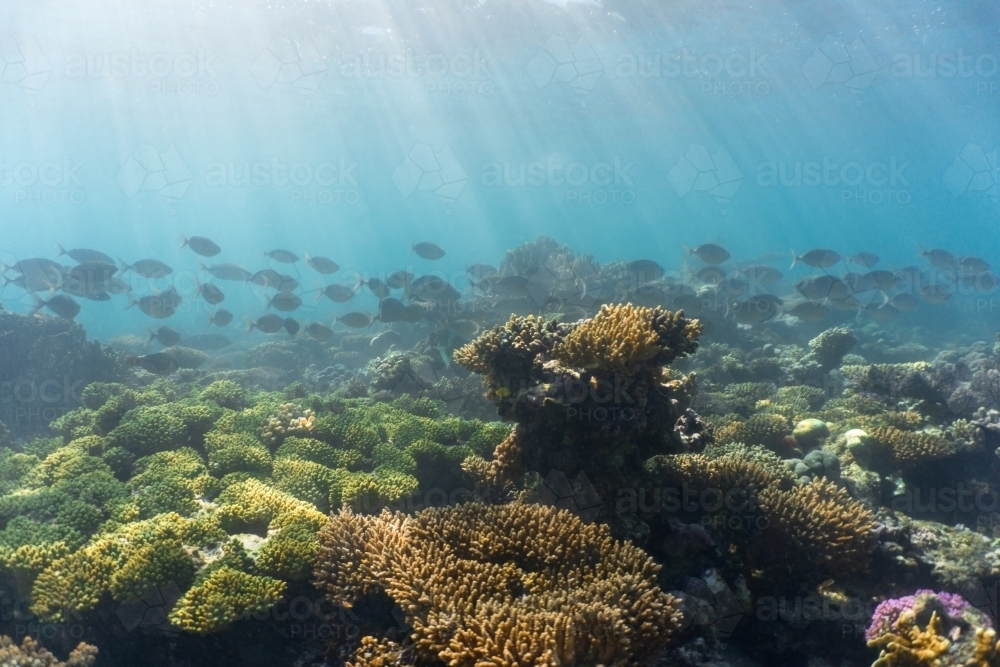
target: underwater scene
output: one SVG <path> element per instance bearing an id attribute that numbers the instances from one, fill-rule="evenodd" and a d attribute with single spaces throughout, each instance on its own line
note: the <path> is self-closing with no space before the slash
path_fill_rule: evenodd
<path id="1" fill-rule="evenodd" d="M 994 1 L 498 0 L 12 0 L 0 3 L 0 659 L 1 667 L 1000 667 L 1000 7 Z"/>

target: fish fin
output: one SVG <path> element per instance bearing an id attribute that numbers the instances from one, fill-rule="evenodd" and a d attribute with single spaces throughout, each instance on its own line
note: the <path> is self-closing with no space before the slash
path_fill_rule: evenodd
<path id="1" fill-rule="evenodd" d="M 317 285 L 317 294 L 316 303 L 320 303 L 319 302 L 322 298 L 324 290 L 325 289 L 321 286 Z"/>
<path id="2" fill-rule="evenodd" d="M 34 292 L 29 292 L 33 300 L 33 306 L 29 313 L 29 316 L 32 316 L 36 314 L 45 306 L 45 302 Z"/>
<path id="3" fill-rule="evenodd" d="M 130 294 L 128 295 L 129 299 L 129 303 L 126 307 L 125 310 L 131 309 L 134 306 L 138 303 L 136 299 Z"/>
<path id="4" fill-rule="evenodd" d="M 251 321 L 249 317 L 246 317 L 247 327 L 247 335 L 248 335 L 253 331 L 255 327 L 255 322 Z"/>
<path id="5" fill-rule="evenodd" d="M 148 346 L 152 341 L 156 339 L 155 333 L 154 333 L 152 329 L 147 326 L 146 328 L 148 333 L 148 337 L 146 343 L 144 343 Z"/>
<path id="6" fill-rule="evenodd" d="M 181 245 L 177 249 L 181 249 L 188 245 L 188 238 L 183 234 L 181 234 L 181 241 L 182 239 Z"/>
<path id="7" fill-rule="evenodd" d="M 265 297 L 267 302 L 267 306 L 266 310 L 270 310 L 272 306 L 272 302 L 273 300 L 271 296 L 265 294 Z"/>
<path id="8" fill-rule="evenodd" d="M 798 262 L 800 260 L 799 259 L 794 250 L 793 248 L 791 251 L 792 258 L 792 263 L 789 270 L 794 269 L 794 268 Z"/>
<path id="9" fill-rule="evenodd" d="M 196 292 L 195 294 L 196 296 L 201 294 L 203 290 L 203 286 L 200 282 L 196 276 L 195 279 Z"/>
<path id="10" fill-rule="evenodd" d="M 121 258 L 119 256 L 118 260 L 121 266 L 121 270 L 122 274 L 123 274 L 133 269 L 131 266 Z"/>
<path id="11" fill-rule="evenodd" d="M 689 257 L 693 254 L 694 254 L 694 251 L 687 246 L 686 245 L 682 245 L 683 250 L 684 248 L 685 254 L 685 259 Z"/>
<path id="12" fill-rule="evenodd" d="M 57 247 L 59 252 L 57 253 L 56 257 L 60 257 L 66 254 L 65 250 L 61 244 L 57 243 Z"/>
<path id="13" fill-rule="evenodd" d="M 202 260 L 199 259 L 198 266 L 199 264 L 199 270 L 202 271 L 207 271 L 207 268 Z"/>

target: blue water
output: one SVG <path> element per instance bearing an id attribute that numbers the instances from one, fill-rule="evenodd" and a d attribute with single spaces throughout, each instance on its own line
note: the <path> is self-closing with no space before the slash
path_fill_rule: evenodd
<path id="1" fill-rule="evenodd" d="M 1000 139 L 1000 13 L 993 2 L 830 3 L 650 2 L 366 2 L 204 3 L 155 0 L 148 2 L 7 2 L 0 7 L 5 68 L 0 89 L 0 187 L 3 260 L 8 263 L 31 256 L 54 256 L 57 245 L 96 248 L 131 261 L 150 256 L 171 264 L 177 289 L 190 297 L 199 257 L 179 246 L 180 234 L 210 236 L 224 251 L 213 259 L 262 269 L 261 251 L 281 248 L 327 256 L 364 277 L 406 268 L 459 279 L 466 263 L 499 263 L 505 250 L 545 233 L 602 262 L 643 257 L 679 270 L 685 245 L 720 242 L 738 259 L 774 254 L 776 267 L 786 270 L 790 251 L 828 246 L 841 252 L 874 251 L 887 269 L 917 263 L 918 243 L 999 262 L 996 148 Z M 96 338 L 141 331 L 152 321 L 117 297 L 106 303 L 85 302 L 78 320 Z M 264 313 L 260 291 L 220 282 L 238 319 Z M 374 296 L 340 307 L 326 301 L 314 307 L 311 293 L 299 315 L 308 320 L 376 306 Z M 192 297 L 169 324 L 193 333 L 207 322 L 208 306 Z M 435 241 L 449 253 L 435 264 L 410 254 L 410 241 Z M 31 298 L 10 286 L 3 294 L 5 308 L 26 313 Z M 953 303 L 947 311 L 996 323 L 993 308 L 967 310 Z M 300 264 L 304 289 L 330 282 Z M 136 285 L 137 296 L 170 283 Z"/>

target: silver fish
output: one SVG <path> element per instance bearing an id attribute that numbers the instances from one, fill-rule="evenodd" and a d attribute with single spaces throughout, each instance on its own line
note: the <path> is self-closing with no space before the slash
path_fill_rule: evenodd
<path id="1" fill-rule="evenodd" d="M 411 251 L 423 259 L 432 261 L 440 259 L 445 255 L 445 251 L 436 244 L 428 242 L 420 242 L 415 244 L 411 243 Z"/>
<path id="2" fill-rule="evenodd" d="M 221 253 L 221 248 L 211 240 L 205 237 L 199 236 L 186 237 L 182 235 L 182 242 L 179 248 L 189 247 L 197 254 L 206 257 L 212 257 Z"/>
<path id="3" fill-rule="evenodd" d="M 708 243 L 696 247 L 692 249 L 684 246 L 685 254 L 686 257 L 694 255 L 707 264 L 716 265 L 721 264 L 730 259 L 731 255 L 725 248 L 713 243 Z"/>
<path id="4" fill-rule="evenodd" d="M 304 257 L 305 262 L 315 270 L 320 273 L 326 275 L 337 272 L 340 268 L 340 266 L 328 258 L 316 256 L 316 257 L 311 256 L 305 252 Z"/>

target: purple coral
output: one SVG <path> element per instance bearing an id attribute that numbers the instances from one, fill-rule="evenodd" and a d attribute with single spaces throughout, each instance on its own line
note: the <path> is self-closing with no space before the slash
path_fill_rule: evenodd
<path id="1" fill-rule="evenodd" d="M 935 596 L 944 606 L 949 616 L 954 617 L 960 615 L 970 604 L 961 595 L 945 592 L 936 592 L 926 589 L 920 589 L 912 595 L 897 598 L 884 600 L 875 608 L 871 623 L 866 631 L 866 640 L 870 642 L 890 631 L 902 612 L 912 609 L 922 596 Z"/>

